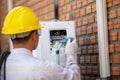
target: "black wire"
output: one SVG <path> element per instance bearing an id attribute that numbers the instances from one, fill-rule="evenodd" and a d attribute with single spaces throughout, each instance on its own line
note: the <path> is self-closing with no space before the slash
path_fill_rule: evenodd
<path id="1" fill-rule="evenodd" d="M 7 57 L 10 55 L 8 54 L 7 54 L 4 62 L 4 80 L 6 80 L 6 65 Z"/>
<path id="2" fill-rule="evenodd" d="M 4 80 L 6 80 L 6 65 L 7 57 L 9 56 L 10 52 L 8 51 L 4 52 L 0 57 L 0 77 L 1 75 L 2 65 L 4 61 L 4 67 L 3 65 L 4 72 L 3 70 L 4 74 Z"/>

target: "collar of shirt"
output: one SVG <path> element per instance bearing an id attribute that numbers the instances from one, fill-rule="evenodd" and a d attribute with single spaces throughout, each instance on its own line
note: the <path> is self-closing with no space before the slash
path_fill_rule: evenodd
<path id="1" fill-rule="evenodd" d="M 11 53 L 12 54 L 19 54 L 17 53 L 24 54 L 31 54 L 32 56 L 32 52 L 29 50 L 25 48 L 14 48 Z"/>

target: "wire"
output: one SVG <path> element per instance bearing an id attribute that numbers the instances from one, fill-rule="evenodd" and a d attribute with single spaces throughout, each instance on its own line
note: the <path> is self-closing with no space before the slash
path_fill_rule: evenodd
<path id="1" fill-rule="evenodd" d="M 4 61 L 4 67 L 3 65 L 4 73 L 4 80 L 6 80 L 6 65 L 7 57 L 8 57 L 10 53 L 11 52 L 7 51 L 3 53 L 2 54 L 0 57 L 0 77 L 1 75 L 2 65 Z"/>

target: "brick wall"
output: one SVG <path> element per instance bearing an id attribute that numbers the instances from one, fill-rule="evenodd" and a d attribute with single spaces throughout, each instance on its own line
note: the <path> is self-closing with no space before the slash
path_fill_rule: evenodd
<path id="1" fill-rule="evenodd" d="M 94 80 L 100 77 L 99 69 L 98 52 L 98 47 L 97 34 L 97 30 L 96 13 L 96 1 L 94 0 L 59 0 L 59 19 L 63 21 L 72 20 L 74 20 L 76 23 L 76 33 L 77 39 L 79 46 L 78 63 L 79 61 L 82 76 L 82 80 Z"/>
<path id="2" fill-rule="evenodd" d="M 111 71 L 112 79 L 115 80 L 120 80 L 120 0 L 107 0 L 107 9 L 108 13 L 107 11 L 108 15 L 108 29 L 109 37 L 108 35 L 109 39 L 109 49 L 110 59 Z"/>
<path id="3" fill-rule="evenodd" d="M 7 8 L 7 3 L 6 5 L 7 1 L 8 0 L 2 0 L 0 3 L 0 11 L 1 9 L 0 14 L 1 14 L 0 21 L 0 30 L 1 32 L 1 28 L 3 25 L 3 21 L 8 11 Z M 2 35 L 0 31 L 0 45 L 1 43 L 0 48 L 0 53 L 6 51 L 4 50 L 9 50 L 9 41 L 8 36 Z"/>
<path id="4" fill-rule="evenodd" d="M 13 4 L 14 7 L 23 5 L 26 6 L 30 7 L 36 14 L 39 19 L 40 20 L 44 21 L 48 20 L 52 20 L 55 19 L 55 11 L 54 4 L 54 0 L 13 0 L 14 6 Z"/>
<path id="5" fill-rule="evenodd" d="M 79 47 L 78 62 L 81 70 L 81 74 L 82 80 L 94 80 L 100 77 L 99 65 L 98 52 L 98 41 L 97 30 L 96 11 L 96 0 L 58 0 L 59 2 L 58 1 L 59 11 L 58 9 L 59 16 L 59 20 L 63 21 L 67 21 L 72 20 L 76 22 L 76 32 L 77 40 Z M 110 62 L 111 70 L 112 80 L 120 80 L 120 0 L 107 0 L 107 7 L 108 25 L 108 30 L 109 46 Z M 54 0 L 13 0 L 14 7 L 22 5 L 28 6 L 34 10 L 37 15 L 38 19 L 42 21 L 47 20 L 51 20 L 55 19 L 55 9 L 53 3 L 54 5 Z M 7 0 L 2 0 L 0 4 L 1 15 L 0 20 L 1 21 L 0 26 L 0 30 L 2 26 L 4 18 L 7 12 Z M 1 46 L 0 50 L 5 51 L 3 50 L 9 49 L 9 47 L 8 36 L 4 36 L 2 35 L 0 36 L 1 40 Z"/>

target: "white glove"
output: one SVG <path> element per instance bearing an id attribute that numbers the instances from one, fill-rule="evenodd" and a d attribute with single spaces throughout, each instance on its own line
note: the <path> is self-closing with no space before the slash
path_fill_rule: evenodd
<path id="1" fill-rule="evenodd" d="M 67 57 L 72 56 L 76 56 L 78 48 L 78 46 L 76 42 L 76 39 L 71 42 L 69 38 L 69 40 L 67 42 L 65 49 L 65 56 Z"/>

